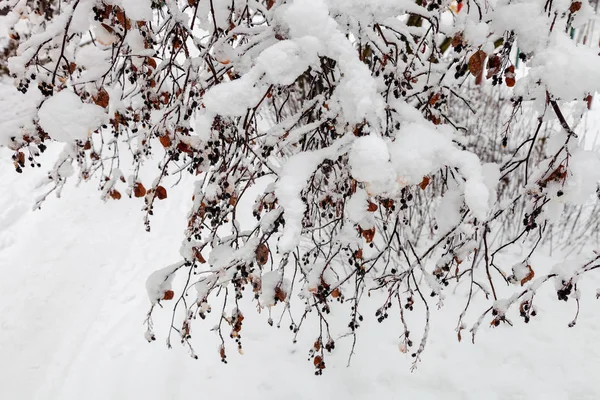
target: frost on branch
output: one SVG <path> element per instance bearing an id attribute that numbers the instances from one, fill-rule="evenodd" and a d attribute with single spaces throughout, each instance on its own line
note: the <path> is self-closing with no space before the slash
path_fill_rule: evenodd
<path id="1" fill-rule="evenodd" d="M 1 21 L 9 28 L 0 63 L 17 88 L 1 98 L 2 106 L 15 105 L 14 119 L 1 122 L 0 144 L 10 148 L 17 173 L 40 165 L 39 156 L 55 141 L 64 147 L 43 183 L 46 191 L 35 204 L 36 209 L 73 179 L 99 182 L 100 197 L 107 201 L 129 198 L 141 206 L 145 228 L 151 230 L 156 201 L 171 201 L 173 191 L 191 192 L 191 205 L 183 231 L 180 261 L 168 267 L 156 265 L 146 284 L 150 302 L 145 339 L 153 342 L 153 313 L 171 313 L 167 344 L 176 334 L 194 358 L 192 331 L 208 324 L 218 337 L 218 355 L 227 363 L 228 334 L 241 354 L 245 327 L 253 321 L 248 310 L 254 308 L 273 326 L 289 326 L 295 342 L 301 329 L 310 331 L 309 355 L 318 376 L 327 368 L 326 357 L 340 341 L 348 341 L 351 358 L 365 317 L 373 314 L 378 322 L 400 318 L 399 348 L 417 364 L 426 349 L 433 311 L 451 296 L 465 304 L 456 325 L 457 334 L 512 323 L 512 312 L 528 321 L 537 314 L 534 297 L 545 282 L 554 280 L 558 299 L 580 301 L 579 278 L 598 267 L 596 254 L 570 263 L 569 269 L 534 264 L 534 253 L 548 246 L 559 251 L 579 252 L 597 243 L 600 157 L 585 140 L 585 113 L 596 105 L 600 66 L 594 23 L 596 2 L 527 0 L 517 1 L 306 0 L 32 1 L 3 0 L 11 10 Z M 519 250 L 522 262 L 506 264 L 506 253 Z M 488 310 L 474 316 L 474 303 Z M 156 311 L 168 300 L 174 307 Z M 422 314 L 420 326 L 410 314 Z"/>

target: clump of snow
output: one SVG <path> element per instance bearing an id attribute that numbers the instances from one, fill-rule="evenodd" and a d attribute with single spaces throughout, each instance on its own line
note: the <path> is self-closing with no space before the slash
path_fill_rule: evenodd
<path id="1" fill-rule="evenodd" d="M 530 62 L 528 75 L 522 79 L 516 87 L 517 93 L 522 94 L 534 86 L 540 80 L 552 95 L 564 100 L 581 99 L 589 93 L 600 90 L 600 58 L 596 50 L 586 46 L 578 44 L 564 35 L 556 35 L 551 37 L 549 46 L 541 50 Z"/>
<path id="2" fill-rule="evenodd" d="M 225 116 L 241 116 L 245 114 L 248 109 L 256 105 L 264 93 L 257 85 L 257 78 L 258 70 L 254 70 L 254 73 L 249 73 L 236 80 L 222 83 L 211 88 L 203 97 L 203 102 L 208 112 Z"/>
<path id="3" fill-rule="evenodd" d="M 150 302 L 154 304 L 163 299 L 166 291 L 171 290 L 173 280 L 175 276 L 175 272 L 183 265 L 180 263 L 176 263 L 153 272 L 146 280 L 146 288 Z"/>
<path id="4" fill-rule="evenodd" d="M 352 223 L 357 224 L 363 229 L 371 229 L 374 225 L 375 222 L 372 213 L 368 213 L 368 195 L 367 191 L 361 188 L 357 188 L 356 192 L 348 199 L 345 208 L 348 218 Z"/>
<path id="5" fill-rule="evenodd" d="M 260 302 L 263 307 L 271 307 L 275 305 L 276 299 L 285 300 L 289 294 L 289 290 L 291 284 L 289 280 L 283 277 L 283 275 L 280 271 L 277 270 L 264 273 L 261 278 L 261 287 Z"/>
<path id="6" fill-rule="evenodd" d="M 460 223 L 461 219 L 461 214 L 460 209 L 463 203 L 463 195 L 457 190 L 450 190 L 442 198 L 440 203 L 436 209 L 435 216 L 438 228 L 437 234 L 441 236 L 445 235 L 447 233 Z"/>
<path id="7" fill-rule="evenodd" d="M 312 36 L 318 39 L 323 45 L 325 55 L 337 61 L 342 74 L 342 78 L 335 90 L 333 97 L 340 106 L 346 120 L 352 123 L 360 123 L 365 119 L 375 126 L 383 119 L 385 103 L 377 89 L 377 82 L 372 76 L 367 66 L 356 57 L 356 51 L 352 44 L 338 28 L 334 19 L 330 17 L 328 7 L 323 0 L 295 0 L 290 6 L 283 7 L 279 17 L 287 27 L 292 38 L 300 38 L 306 36 Z"/>
<path id="8" fill-rule="evenodd" d="M 112 64 L 109 61 L 111 53 L 108 49 L 104 49 L 91 45 L 78 48 L 75 57 L 75 61 L 78 66 L 83 68 L 84 70 L 80 77 L 74 82 L 88 82 L 99 78 L 109 70 Z"/>
<path id="9" fill-rule="evenodd" d="M 490 25 L 495 32 L 514 31 L 518 38 L 519 46 L 522 52 L 528 53 L 540 49 L 546 42 L 551 20 L 544 13 L 542 9 L 544 3 L 537 1 L 520 1 L 508 4 L 504 0 L 499 3 L 490 17 Z"/>
<path id="10" fill-rule="evenodd" d="M 396 139 L 389 147 L 391 158 L 391 162 L 397 172 L 397 177 L 408 184 L 417 184 L 421 182 L 423 177 L 432 173 L 444 166 L 449 166 L 458 168 L 465 179 L 464 190 L 465 202 L 477 218 L 484 219 L 489 209 L 489 190 L 484 181 L 484 176 L 481 164 L 478 157 L 474 154 L 467 151 L 459 150 L 452 142 L 452 137 L 424 123 L 410 123 L 401 128 L 397 134 Z"/>
<path id="11" fill-rule="evenodd" d="M 136 21 L 141 20 L 150 21 L 153 17 L 152 4 L 152 0 L 121 0 L 121 3 L 125 11 L 126 17 Z"/>
<path id="12" fill-rule="evenodd" d="M 290 85 L 310 66 L 318 63 L 318 56 L 316 51 L 320 46 L 319 41 L 313 37 L 304 37 L 296 40 L 283 40 L 265 49 L 257 58 L 256 65 L 266 73 L 267 78 L 271 83 L 279 85 Z"/>
<path id="13" fill-rule="evenodd" d="M 501 175 L 500 170 L 500 166 L 495 163 L 484 163 L 482 166 L 482 170 L 484 183 L 488 189 L 490 194 L 489 199 L 489 205 L 492 206 L 497 200 L 497 188 Z"/>
<path id="14" fill-rule="evenodd" d="M 36 131 L 32 121 L 37 111 L 37 105 L 41 97 L 40 91 L 29 91 L 26 95 L 18 92 L 14 85 L 5 83 L 4 81 L 0 81 L 0 92 L 3 94 L 0 97 L 0 110 L 9 111 L 11 112 L 5 112 L 3 116 L 0 120 L 0 145 L 11 146 L 11 137 L 17 137 L 19 133 L 27 133 Z"/>
<path id="15" fill-rule="evenodd" d="M 93 104 L 83 103 L 79 97 L 69 89 L 65 89 L 45 101 L 42 105 L 38 113 L 40 127 L 49 134 L 52 139 L 62 142 L 71 142 L 75 140 L 85 140 L 94 131 L 109 120 L 103 108 Z"/>
<path id="16" fill-rule="evenodd" d="M 390 162 L 390 153 L 388 149 L 388 145 L 384 139 L 374 133 L 360 137 L 354 141 L 349 156 L 349 163 L 351 175 L 358 181 L 367 183 L 367 189 L 372 194 L 379 194 L 393 192 L 395 186 L 396 174 Z"/>
<path id="17" fill-rule="evenodd" d="M 593 151 L 588 151 L 580 149 L 576 149 L 571 155 L 569 162 L 569 168 L 570 175 L 567 179 L 565 187 L 563 187 L 564 196 L 561 196 L 563 201 L 581 205 L 589 202 L 591 197 L 596 192 L 597 184 L 600 180 L 600 153 Z"/>
<path id="18" fill-rule="evenodd" d="M 278 247 L 281 252 L 285 253 L 293 250 L 299 243 L 302 230 L 302 220 L 305 210 L 305 205 L 301 198 L 300 194 L 303 189 L 319 164 L 326 159 L 337 157 L 340 147 L 347 143 L 349 139 L 347 137 L 343 137 L 331 146 L 317 151 L 309 151 L 296 154 L 289 158 L 283 166 L 280 172 L 278 181 L 275 186 L 275 193 L 279 203 L 284 210 L 285 227 L 282 235 L 279 240 Z"/>

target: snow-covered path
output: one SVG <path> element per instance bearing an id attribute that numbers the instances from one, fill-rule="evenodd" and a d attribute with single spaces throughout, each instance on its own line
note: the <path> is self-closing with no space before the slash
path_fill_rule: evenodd
<path id="1" fill-rule="evenodd" d="M 294 347 L 289 333 L 268 327 L 263 316 L 248 316 L 258 323 L 245 325 L 245 356 L 238 355 L 232 347 L 228 365 L 221 364 L 216 350 L 218 341 L 207 325 L 197 324 L 194 339 L 200 359 L 194 362 L 177 342 L 171 351 L 164 346 L 169 310 L 160 311 L 156 320 L 158 343 L 145 343 L 142 325 L 148 305 L 144 284 L 147 274 L 177 259 L 180 237 L 190 196 L 183 187 L 169 192 L 169 199 L 156 207 L 152 233 L 144 233 L 140 199 L 101 202 L 93 184 L 66 188 L 62 200 L 51 196 L 41 212 L 30 211 L 36 192 L 34 185 L 45 171 L 28 169 L 23 177 L 13 171 L 6 148 L 0 151 L 0 399 L 178 399 L 213 396 L 223 399 L 306 399 L 310 398 L 379 399 L 557 399 L 590 400 L 600 398 L 600 382 L 597 378 L 600 362 L 600 323 L 593 282 L 584 283 L 582 309 L 578 325 L 572 329 L 565 327 L 574 314 L 574 304 L 558 302 L 549 290 L 539 300 L 540 315 L 527 326 L 515 317 L 515 328 L 482 329 L 474 346 L 467 339 L 458 344 L 454 330 L 459 303 L 448 302 L 442 310 L 434 313 L 432 334 L 422 362 L 416 372 L 409 373 L 411 357 L 397 351 L 398 331 L 394 323 L 378 325 L 374 318 L 361 328 L 356 354 L 350 367 L 346 368 L 347 346 L 341 340 L 322 377 L 315 377 L 306 356 L 311 338 L 306 336 Z M 538 266 L 551 261 L 540 258 Z"/>

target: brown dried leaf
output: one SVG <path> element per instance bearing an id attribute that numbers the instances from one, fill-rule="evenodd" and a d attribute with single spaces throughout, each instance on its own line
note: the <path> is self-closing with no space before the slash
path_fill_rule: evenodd
<path id="1" fill-rule="evenodd" d="M 136 182 L 134 185 L 133 190 L 135 197 L 142 197 L 146 195 L 146 190 L 142 183 L 140 182 Z"/>
<path id="2" fill-rule="evenodd" d="M 535 277 L 535 273 L 529 264 L 527 267 L 529 269 L 529 273 L 521 280 L 521 286 L 533 279 L 534 275 Z"/>
<path id="3" fill-rule="evenodd" d="M 570 13 L 574 13 L 580 10 L 582 5 L 581 1 L 576 1 L 572 2 L 569 8 Z"/>
<path id="4" fill-rule="evenodd" d="M 424 176 L 423 179 L 419 185 L 419 187 L 423 190 L 425 190 L 426 189 L 430 182 L 430 177 L 428 176 Z"/>
<path id="5" fill-rule="evenodd" d="M 117 200 L 121 199 L 121 194 L 115 189 L 111 189 L 109 193 L 109 195 L 112 199 Z"/>
<path id="6" fill-rule="evenodd" d="M 206 263 L 206 261 L 205 259 L 198 248 L 194 247 L 193 250 L 194 255 L 197 261 L 201 263 L 202 264 Z"/>
<path id="7" fill-rule="evenodd" d="M 367 243 L 371 243 L 373 240 L 375 235 L 376 229 L 374 226 L 373 228 L 365 230 L 361 230 L 361 234 Z"/>
<path id="8" fill-rule="evenodd" d="M 354 253 L 354 257 L 357 259 L 362 259 L 363 257 L 363 252 L 362 248 L 360 248 Z"/>
<path id="9" fill-rule="evenodd" d="M 324 365 L 323 360 L 321 356 L 317 355 L 314 359 L 313 362 L 315 367 L 319 369 L 323 369 L 324 367 Z"/>
<path id="10" fill-rule="evenodd" d="M 255 251 L 256 259 L 259 265 L 264 265 L 268 262 L 269 254 L 269 250 L 266 244 L 262 243 L 257 246 L 257 247 Z"/>
<path id="11" fill-rule="evenodd" d="M 509 88 L 514 86 L 516 82 L 515 77 L 515 67 L 512 65 L 505 70 L 505 80 L 506 84 Z"/>
<path id="12" fill-rule="evenodd" d="M 165 105 L 169 103 L 170 96 L 168 92 L 162 92 L 160 95 L 161 102 Z"/>
<path id="13" fill-rule="evenodd" d="M 163 147 L 168 148 L 171 146 L 171 140 L 167 133 L 164 135 L 159 137 L 159 140 Z"/>
<path id="14" fill-rule="evenodd" d="M 280 287 L 276 287 L 275 290 L 275 298 L 280 301 L 282 302 L 286 300 L 287 295 Z"/>
<path id="15" fill-rule="evenodd" d="M 163 300 L 169 300 L 173 299 L 174 295 L 174 292 L 171 290 L 166 290 L 163 296 Z"/>
<path id="16" fill-rule="evenodd" d="M 166 189 L 162 186 L 158 186 L 156 189 L 156 197 L 160 200 L 166 199 L 167 197 L 167 193 Z"/>
<path id="17" fill-rule="evenodd" d="M 452 39 L 451 46 L 454 48 L 462 44 L 463 40 L 463 33 L 461 32 L 457 32 Z"/>
<path id="18" fill-rule="evenodd" d="M 484 63 L 487 56 L 485 52 L 481 50 L 476 51 L 469 59 L 468 63 L 468 67 L 471 74 L 476 77 L 482 73 L 484 67 Z"/>
<path id="19" fill-rule="evenodd" d="M 499 72 L 502 64 L 500 57 L 496 55 L 493 55 L 488 58 L 488 61 L 487 66 L 488 70 L 486 75 L 486 79 L 490 79 L 491 77 Z"/>
<path id="20" fill-rule="evenodd" d="M 378 208 L 378 206 L 374 203 L 370 201 L 368 201 L 368 206 L 367 211 L 371 212 L 375 212 Z"/>
<path id="21" fill-rule="evenodd" d="M 95 97 L 94 95 L 92 98 L 95 104 L 101 107 L 106 108 L 108 107 L 109 103 L 109 96 L 105 89 L 101 88 L 97 93 Z"/>

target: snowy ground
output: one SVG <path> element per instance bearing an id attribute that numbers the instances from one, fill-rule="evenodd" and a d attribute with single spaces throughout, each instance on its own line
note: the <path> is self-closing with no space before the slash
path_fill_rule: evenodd
<path id="1" fill-rule="evenodd" d="M 140 199 L 100 202 L 94 183 L 65 189 L 62 200 L 51 197 L 41 211 L 30 211 L 35 197 L 41 190 L 33 188 L 46 169 L 27 169 L 24 176 L 14 173 L 7 148 L 0 151 L 0 399 L 175 399 L 217 397 L 221 399 L 306 399 L 310 398 L 369 399 L 573 399 L 600 399 L 600 383 L 598 379 L 600 323 L 593 278 L 582 282 L 582 311 L 576 328 L 566 328 L 574 313 L 574 303 L 558 302 L 550 289 L 540 294 L 538 301 L 539 315 L 527 326 L 516 316 L 514 327 L 482 328 L 474 346 L 468 339 L 459 344 L 454 331 L 457 315 L 465 300 L 448 301 L 445 307 L 433 313 L 432 334 L 422 362 L 414 373 L 410 373 L 411 357 L 398 351 L 399 328 L 391 321 L 380 326 L 370 311 L 360 331 L 357 351 L 350 367 L 346 367 L 348 344 L 341 340 L 321 377 L 314 376 L 312 363 L 307 360 L 307 352 L 314 338 L 306 334 L 294 345 L 288 330 L 268 327 L 265 316 L 254 316 L 250 310 L 245 314 L 256 323 L 244 325 L 245 355 L 237 355 L 232 345 L 227 366 L 221 363 L 217 351 L 218 340 L 207 324 L 194 325 L 194 341 L 200 360 L 192 360 L 178 343 L 169 351 L 164 345 L 169 310 L 162 310 L 156 322 L 157 342 L 148 345 L 143 336 L 143 321 L 149 304 L 143 283 L 150 272 L 177 260 L 179 243 L 191 197 L 184 184 L 156 208 L 152 233 L 144 233 Z M 547 271 L 559 257 L 536 259 L 539 272 Z"/>

